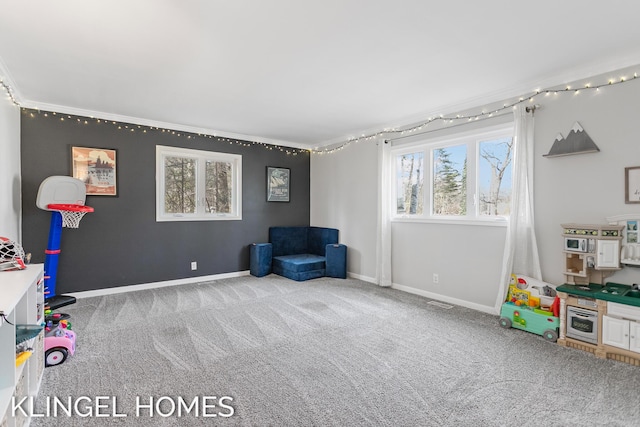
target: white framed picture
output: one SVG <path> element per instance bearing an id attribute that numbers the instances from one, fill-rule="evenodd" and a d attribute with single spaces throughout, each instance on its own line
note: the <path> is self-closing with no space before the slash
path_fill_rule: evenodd
<path id="1" fill-rule="evenodd" d="M 625 167 L 625 203 L 629 204 L 634 203 L 640 203 L 640 166 L 636 167 Z"/>

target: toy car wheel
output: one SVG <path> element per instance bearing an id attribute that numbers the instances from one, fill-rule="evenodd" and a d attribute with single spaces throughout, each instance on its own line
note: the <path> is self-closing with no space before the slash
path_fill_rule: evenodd
<path id="1" fill-rule="evenodd" d="M 558 338 L 558 335 L 556 331 L 554 330 L 549 329 L 544 331 L 543 336 L 545 339 L 551 342 L 556 342 Z"/>
<path id="2" fill-rule="evenodd" d="M 499 324 L 504 328 L 511 328 L 512 324 L 511 320 L 509 318 L 505 317 L 501 317 L 499 320 Z"/>
<path id="3" fill-rule="evenodd" d="M 68 350 L 62 347 L 55 347 L 48 350 L 45 355 L 45 365 L 46 367 L 58 365 L 63 363 L 66 359 L 68 355 Z"/>

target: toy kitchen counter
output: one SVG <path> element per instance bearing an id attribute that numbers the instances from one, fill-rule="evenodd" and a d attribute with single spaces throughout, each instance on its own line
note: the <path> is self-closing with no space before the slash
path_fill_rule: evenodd
<path id="1" fill-rule="evenodd" d="M 593 283 L 587 284 L 564 284 L 557 287 L 556 290 L 571 295 L 580 296 L 600 300 L 609 301 L 617 303 L 640 307 L 640 290 L 635 289 L 628 285 L 609 282 L 603 285 Z"/>
<path id="2" fill-rule="evenodd" d="M 578 349 L 589 352 L 600 358 L 612 359 L 640 367 L 640 291 L 636 286 L 632 286 L 610 282 L 603 285 L 593 283 L 585 284 L 566 284 L 556 287 L 557 294 L 560 299 L 560 336 L 557 342 L 560 345 Z"/>

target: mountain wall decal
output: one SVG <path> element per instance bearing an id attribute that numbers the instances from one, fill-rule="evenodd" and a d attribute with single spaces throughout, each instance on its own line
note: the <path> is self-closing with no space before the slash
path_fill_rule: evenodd
<path id="1" fill-rule="evenodd" d="M 578 122 L 575 122 L 567 137 L 565 138 L 560 134 L 558 134 L 548 154 L 542 155 L 545 157 L 553 157 L 577 154 L 589 153 L 601 151 L 600 150 L 591 138 L 584 130 Z"/>

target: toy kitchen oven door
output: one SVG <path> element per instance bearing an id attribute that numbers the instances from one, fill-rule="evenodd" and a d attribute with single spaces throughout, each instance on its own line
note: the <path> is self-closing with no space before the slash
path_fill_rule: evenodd
<path id="1" fill-rule="evenodd" d="M 597 345 L 598 341 L 598 311 L 571 306 L 566 306 L 566 313 L 567 318 L 566 323 L 566 336 L 578 340 Z"/>

